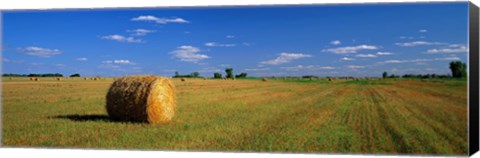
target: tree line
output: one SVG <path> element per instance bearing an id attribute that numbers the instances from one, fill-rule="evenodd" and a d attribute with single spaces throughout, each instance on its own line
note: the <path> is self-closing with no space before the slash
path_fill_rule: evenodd
<path id="1" fill-rule="evenodd" d="M 387 72 L 383 72 L 382 74 L 382 78 L 401 78 L 399 77 L 406 78 L 451 78 L 466 78 L 467 76 L 467 68 L 466 64 L 460 61 L 452 61 L 448 64 L 450 65 L 449 67 L 451 71 L 451 75 L 449 74 L 441 74 L 443 75 L 435 74 L 405 74 L 401 76 L 396 75 L 394 74 L 390 74 L 390 76 Z"/>
<path id="2" fill-rule="evenodd" d="M 233 69 L 234 68 L 226 68 L 225 71 L 225 78 L 233 79 L 234 78 L 246 78 L 248 74 L 243 72 L 239 74 L 235 75 L 234 76 Z M 198 75 L 201 73 L 197 72 L 193 72 L 189 74 L 185 75 L 181 75 L 177 70 L 174 75 L 173 78 L 204 78 L 204 77 Z M 221 73 L 217 72 L 214 73 L 213 74 L 213 78 L 218 79 L 222 79 L 223 77 L 223 76 Z"/>
<path id="3" fill-rule="evenodd" d="M 36 74 L 32 74 L 34 73 L 28 74 L 18 74 L 9 73 L 1 75 L 4 77 L 63 77 L 63 74 L 57 73 L 52 73 Z M 70 77 L 80 77 L 80 74 L 77 73 L 75 74 L 70 75 Z"/>

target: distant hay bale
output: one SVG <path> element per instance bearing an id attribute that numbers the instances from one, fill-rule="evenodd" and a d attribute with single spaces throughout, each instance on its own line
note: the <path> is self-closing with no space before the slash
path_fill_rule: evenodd
<path id="1" fill-rule="evenodd" d="M 262 78 L 262 82 L 263 81 L 265 82 L 269 80 L 266 78 Z"/>
<path id="2" fill-rule="evenodd" d="M 56 78 L 56 80 L 61 81 L 59 80 L 63 80 L 60 78 Z"/>
<path id="3" fill-rule="evenodd" d="M 34 80 L 31 76 L 30 80 L 33 81 Z"/>
<path id="4" fill-rule="evenodd" d="M 187 80 L 185 78 L 181 78 L 181 81 L 184 82 Z"/>
<path id="5" fill-rule="evenodd" d="M 84 78 L 84 80 L 87 80 L 87 78 Z"/>
<path id="6" fill-rule="evenodd" d="M 106 107 L 108 114 L 112 120 L 123 121 L 143 122 L 155 124 L 158 123 L 170 123 L 174 115 L 176 108 L 176 99 L 175 88 L 168 78 L 153 76 L 127 76 L 115 80 L 110 87 L 106 97 Z"/>
<path id="7" fill-rule="evenodd" d="M 34 81 L 39 81 L 39 78 L 35 78 L 37 77 L 33 78 Z"/>
<path id="8" fill-rule="evenodd" d="M 332 78 L 328 78 L 328 81 L 332 81 Z"/>

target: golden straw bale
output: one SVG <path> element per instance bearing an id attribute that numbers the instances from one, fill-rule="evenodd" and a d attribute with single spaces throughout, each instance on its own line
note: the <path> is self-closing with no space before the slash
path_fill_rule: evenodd
<path id="1" fill-rule="evenodd" d="M 264 82 L 268 80 L 267 78 L 262 78 L 262 82 L 263 80 Z"/>
<path id="2" fill-rule="evenodd" d="M 34 77 L 36 78 L 32 79 L 35 81 L 39 81 L 39 78 Z"/>
<path id="3" fill-rule="evenodd" d="M 56 78 L 56 80 L 60 81 L 62 79 L 60 78 Z"/>
<path id="4" fill-rule="evenodd" d="M 181 78 L 182 83 L 183 82 L 187 80 L 185 78 Z"/>
<path id="5" fill-rule="evenodd" d="M 157 123 L 170 123 L 176 110 L 176 100 L 175 87 L 169 79 L 163 77 L 151 76 L 127 76 L 125 77 L 119 78 L 113 82 L 106 96 L 106 107 L 108 114 L 112 120 L 123 121 L 143 122 L 156 124 Z"/>

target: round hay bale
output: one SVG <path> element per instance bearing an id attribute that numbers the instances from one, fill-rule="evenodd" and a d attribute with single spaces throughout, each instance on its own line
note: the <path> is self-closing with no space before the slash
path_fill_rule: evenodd
<path id="1" fill-rule="evenodd" d="M 39 81 L 39 78 L 35 78 L 32 80 L 36 81 Z"/>
<path id="2" fill-rule="evenodd" d="M 155 124 L 158 123 L 170 123 L 174 115 L 176 108 L 176 99 L 175 88 L 169 79 L 155 76 L 128 76 L 119 78 L 113 82 L 106 96 L 106 107 L 108 114 L 112 120 L 123 121 L 143 122 Z"/>
<path id="3" fill-rule="evenodd" d="M 262 78 L 262 82 L 263 81 L 265 82 L 269 80 L 266 78 Z"/>
<path id="4" fill-rule="evenodd" d="M 56 80 L 60 81 L 62 79 L 60 78 L 56 78 Z"/>
<path id="5" fill-rule="evenodd" d="M 184 82 L 187 80 L 185 78 L 181 78 L 181 81 Z"/>

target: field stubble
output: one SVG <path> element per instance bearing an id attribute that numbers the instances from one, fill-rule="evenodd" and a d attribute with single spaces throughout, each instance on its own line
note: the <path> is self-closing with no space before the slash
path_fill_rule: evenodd
<path id="1" fill-rule="evenodd" d="M 184 82 L 177 80 L 173 81 L 176 86 L 178 103 L 175 117 L 172 123 L 165 125 L 155 125 L 110 121 L 105 110 L 105 95 L 113 79 L 88 80 L 78 79 L 67 79 L 59 81 L 44 79 L 36 82 L 21 78 L 3 81 L 2 121 L 3 127 L 3 145 L 19 147 L 45 147 L 78 148 L 168 150 L 269 152 L 361 153 L 384 154 L 392 153 L 409 154 L 436 154 L 467 155 L 467 97 L 465 81 L 447 80 L 439 82 L 423 82 L 419 80 L 337 82 L 316 81 L 270 80 L 266 82 L 259 80 L 200 80 L 190 79 Z"/>

